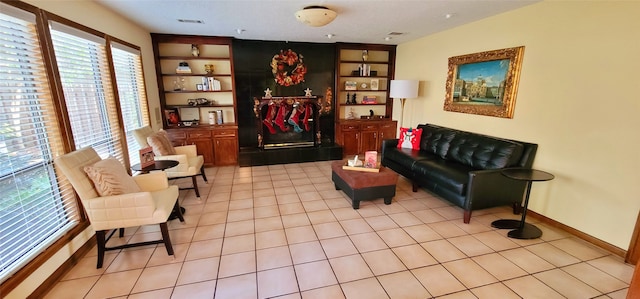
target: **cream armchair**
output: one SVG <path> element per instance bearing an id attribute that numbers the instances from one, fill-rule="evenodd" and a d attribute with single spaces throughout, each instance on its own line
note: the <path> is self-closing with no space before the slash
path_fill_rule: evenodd
<path id="1" fill-rule="evenodd" d="M 93 148 L 87 147 L 56 158 L 54 162 L 57 168 L 69 181 L 79 196 L 88 218 L 96 234 L 98 253 L 97 268 L 101 268 L 103 263 L 105 251 L 155 244 L 164 243 L 169 256 L 174 254 L 168 231 L 167 221 L 172 211 L 184 223 L 184 219 L 178 205 L 178 186 L 169 186 L 165 172 L 156 172 L 132 177 L 141 192 L 107 196 L 100 196 L 94 184 L 84 170 L 85 166 L 90 166 L 102 160 Z M 123 236 L 124 228 L 146 225 L 159 224 L 162 236 L 161 240 L 150 241 L 128 244 L 112 247 L 106 247 L 107 241 L 112 237 L 116 230 L 120 229 L 119 237 Z M 122 171 L 126 173 L 123 166 Z"/>
<path id="2" fill-rule="evenodd" d="M 155 160 L 174 160 L 179 162 L 178 166 L 164 170 L 169 179 L 175 179 L 191 177 L 193 186 L 188 188 L 181 188 L 181 190 L 186 189 L 193 189 L 198 199 L 200 199 L 199 189 L 198 191 L 196 176 L 201 175 L 204 181 L 208 183 L 204 169 L 204 160 L 203 156 L 197 154 L 197 149 L 195 145 L 186 145 L 182 146 L 177 146 L 173 147 L 176 153 L 175 155 L 155 155 Z M 133 130 L 133 134 L 140 147 L 144 148 L 149 146 L 148 138 L 156 133 L 150 126 L 145 126 L 140 128 Z"/>

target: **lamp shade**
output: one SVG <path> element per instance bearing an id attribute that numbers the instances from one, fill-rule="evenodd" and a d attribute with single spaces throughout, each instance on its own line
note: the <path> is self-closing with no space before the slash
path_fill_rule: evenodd
<path id="1" fill-rule="evenodd" d="M 418 98 L 418 86 L 419 80 L 390 80 L 390 98 L 401 98 L 405 99 L 410 98 Z"/>
<path id="2" fill-rule="evenodd" d="M 303 9 L 296 12 L 295 15 L 297 20 L 303 23 L 313 27 L 320 27 L 328 24 L 336 18 L 337 14 L 335 11 L 331 10 L 326 7 L 322 6 L 308 6 Z"/>

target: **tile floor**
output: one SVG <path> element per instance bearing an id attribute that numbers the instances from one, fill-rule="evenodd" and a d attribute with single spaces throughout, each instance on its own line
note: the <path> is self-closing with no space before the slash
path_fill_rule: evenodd
<path id="1" fill-rule="evenodd" d="M 359 210 L 353 210 L 343 193 L 335 190 L 330 178 L 330 162 L 307 163 L 253 167 L 206 168 L 209 184 L 200 183 L 202 200 L 196 200 L 193 191 L 181 191 L 181 203 L 187 210 L 184 224 L 174 220 L 169 225 L 175 256 L 168 256 L 163 245 L 140 247 L 106 254 L 104 268 L 96 269 L 95 248 L 78 262 L 48 294 L 46 298 L 234 298 L 504 298 L 624 298 L 634 269 L 621 258 L 554 228 L 538 223 L 544 234 L 539 240 L 515 240 L 506 237 L 507 231 L 490 228 L 490 222 L 503 218 L 519 218 L 506 208 L 496 208 L 474 212 L 470 225 L 462 223 L 462 210 L 425 191 L 413 193 L 409 182 L 400 176 L 396 196 L 391 205 L 384 205 L 382 199 L 362 202 Z M 127 228 L 125 237 L 110 242 L 138 241 L 160 237 L 158 226 Z"/>

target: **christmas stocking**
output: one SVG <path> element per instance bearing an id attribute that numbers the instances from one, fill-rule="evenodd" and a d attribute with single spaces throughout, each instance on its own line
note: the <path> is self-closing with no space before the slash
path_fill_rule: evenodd
<path id="1" fill-rule="evenodd" d="M 309 125 L 309 119 L 312 115 L 312 109 L 311 104 L 306 104 L 305 107 L 305 113 L 303 121 L 305 128 L 306 132 L 310 130 Z"/>
<path id="2" fill-rule="evenodd" d="M 266 126 L 271 134 L 275 134 L 276 133 L 275 129 L 272 124 L 272 122 L 276 114 L 275 107 L 275 105 L 273 104 L 269 104 L 267 114 L 264 120 L 263 119 L 263 124 Z"/>
<path id="3" fill-rule="evenodd" d="M 289 128 L 285 126 L 285 121 L 284 119 L 288 111 L 287 110 L 287 105 L 283 103 L 282 103 L 278 111 L 278 113 L 275 119 L 275 123 L 283 132 L 287 132 Z"/>
<path id="4" fill-rule="evenodd" d="M 288 120 L 288 123 L 294 127 L 294 132 L 299 133 L 303 131 L 298 124 L 300 113 L 301 113 L 300 109 L 300 105 L 301 104 L 297 103 L 293 105 L 293 111 L 290 116 Z"/>

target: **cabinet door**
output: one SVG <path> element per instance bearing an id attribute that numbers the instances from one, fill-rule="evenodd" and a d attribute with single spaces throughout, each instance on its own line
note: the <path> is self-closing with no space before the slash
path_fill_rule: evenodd
<path id="1" fill-rule="evenodd" d="M 379 142 L 377 147 L 379 152 L 382 150 L 382 144 L 383 140 L 388 139 L 395 139 L 396 137 L 396 122 L 394 121 L 395 122 L 391 122 L 380 124 L 379 135 Z"/>
<path id="2" fill-rule="evenodd" d="M 369 151 L 377 151 L 378 141 L 378 132 L 376 131 L 362 131 L 361 134 L 361 147 L 360 154 L 364 154 L 364 152 Z"/>
<path id="3" fill-rule="evenodd" d="M 237 164 L 238 160 L 238 153 L 237 146 L 238 142 L 236 137 L 214 137 L 215 147 L 215 164 L 219 166 L 222 165 L 230 165 Z"/>
<path id="4" fill-rule="evenodd" d="M 214 152 L 213 141 L 210 139 L 189 139 L 187 143 L 196 145 L 198 155 L 202 155 L 204 159 L 204 165 L 209 166 L 214 165 Z"/>
<path id="5" fill-rule="evenodd" d="M 342 135 L 343 145 L 342 143 L 343 151 L 343 156 L 353 155 L 357 155 L 359 153 L 360 141 L 360 134 L 358 130 L 343 130 L 340 134 Z"/>

